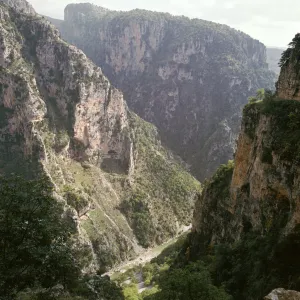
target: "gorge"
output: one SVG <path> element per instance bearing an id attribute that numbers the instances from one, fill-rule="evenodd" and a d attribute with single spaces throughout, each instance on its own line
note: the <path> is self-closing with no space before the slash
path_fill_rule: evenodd
<path id="1" fill-rule="evenodd" d="M 300 35 L 296 35 L 280 59 L 281 70 L 275 88 L 276 74 L 269 69 L 266 60 L 266 46 L 246 34 L 226 26 L 207 21 L 141 10 L 117 12 L 90 4 L 69 4 L 65 10 L 65 20 L 61 21 L 38 15 L 30 4 L 23 0 L 0 0 L 0 299 L 69 300 L 134 300 L 220 300 L 299 299 L 300 241 L 299 228 L 300 164 L 300 80 L 299 69 Z M 152 260 L 139 262 L 136 258 L 147 250 Z M 135 267 L 124 272 L 111 273 L 122 265 Z M 137 276 L 147 288 L 138 293 Z M 153 258 L 152 247 L 159 255 Z"/>
<path id="2" fill-rule="evenodd" d="M 70 4 L 65 9 L 65 20 L 55 22 L 65 40 L 83 50 L 104 72 L 115 86 L 123 91 L 129 107 L 141 117 L 157 126 L 162 137 L 163 143 L 190 165 L 190 170 L 199 180 L 203 180 L 212 174 L 221 163 L 225 163 L 232 158 L 239 129 L 242 108 L 247 102 L 247 97 L 253 95 L 259 87 L 274 90 L 276 74 L 268 70 L 266 59 L 266 48 L 262 43 L 241 32 L 224 25 L 197 19 L 191 19 L 184 17 L 175 17 L 168 14 L 139 10 L 124 12 L 111 11 L 91 4 Z"/>

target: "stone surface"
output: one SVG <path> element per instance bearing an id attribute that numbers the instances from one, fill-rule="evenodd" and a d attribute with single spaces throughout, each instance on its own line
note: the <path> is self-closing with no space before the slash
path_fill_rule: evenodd
<path id="1" fill-rule="evenodd" d="M 282 62 L 282 66 L 280 75 L 277 84 L 276 82 L 277 90 L 277 94 L 280 98 L 288 100 L 300 100 L 300 83 L 299 60 L 300 38 L 300 34 L 298 33 L 290 44 L 288 49 L 284 52 L 285 62 Z"/>
<path id="2" fill-rule="evenodd" d="M 291 291 L 283 289 L 280 288 L 280 289 L 273 290 L 269 295 L 264 298 L 266 300 L 299 300 L 300 298 L 300 292 L 295 291 Z"/>
<path id="3" fill-rule="evenodd" d="M 285 150 L 287 146 L 277 133 L 281 131 L 287 136 L 291 135 L 293 131 L 290 129 L 284 133 L 284 129 L 280 127 L 280 116 L 265 113 L 259 104 L 249 104 L 244 110 L 242 126 L 237 145 L 237 150 L 235 154 L 235 163 L 233 171 L 220 179 L 217 174 L 210 180 L 196 206 L 193 224 L 194 230 L 201 235 L 205 236 L 206 241 L 215 244 L 226 241 L 234 241 L 240 238 L 241 234 L 250 229 L 256 232 L 266 233 L 274 226 L 281 226 L 281 234 L 286 234 L 294 229 L 300 221 L 299 212 L 300 195 L 299 191 L 300 181 L 300 163 L 296 160 L 298 148 L 294 143 L 289 150 Z M 220 194 L 219 184 L 215 184 L 216 181 L 225 186 L 228 194 Z M 277 113 L 291 114 L 282 110 Z M 288 157 L 285 151 L 289 151 Z M 282 221 L 278 216 L 283 217 Z M 217 206 L 212 206 L 215 202 Z M 277 222 L 283 222 L 278 225 Z M 288 215 L 288 219 L 284 218 Z"/>
<path id="4" fill-rule="evenodd" d="M 101 67 L 112 83 L 123 91 L 128 104 L 137 114 L 158 127 L 165 144 L 179 155 L 190 165 L 193 173 L 202 179 L 212 174 L 220 164 L 232 158 L 238 133 L 242 106 L 247 102 L 247 97 L 254 94 L 258 88 L 274 88 L 275 75 L 268 70 L 266 60 L 266 49 L 264 45 L 245 34 L 223 25 L 196 19 L 191 20 L 184 17 L 173 17 L 172 15 L 139 10 L 124 12 L 109 11 L 97 6 L 71 4 L 65 8 L 65 22 L 59 26 L 63 37 L 80 48 Z"/>
<path id="5" fill-rule="evenodd" d="M 289 80 L 296 77 L 298 65 L 292 59 L 282 69 L 277 86 L 278 90 L 273 96 L 267 93 L 267 97 L 261 101 L 252 102 L 246 105 L 243 111 L 242 125 L 238 140 L 234 161 L 222 166 L 218 170 L 210 179 L 205 182 L 203 191 L 196 203 L 191 234 L 189 238 L 188 249 L 189 259 L 195 260 L 200 259 L 205 255 L 215 254 L 217 279 L 225 283 L 235 299 L 262 299 L 270 290 L 279 286 L 292 289 L 298 289 L 299 266 L 300 190 L 300 134 L 299 130 L 300 122 L 300 103 L 295 96 L 290 98 L 290 91 L 300 88 L 300 82 Z M 276 290 L 265 299 L 293 299 L 294 292 Z"/>
<path id="6" fill-rule="evenodd" d="M 287 64 L 283 67 L 278 80 L 277 85 L 278 96 L 283 99 L 292 100 L 300 100 L 300 95 L 299 86 L 300 82 L 299 71 L 295 68 L 297 64 L 295 61 L 291 61 L 291 62 Z"/>

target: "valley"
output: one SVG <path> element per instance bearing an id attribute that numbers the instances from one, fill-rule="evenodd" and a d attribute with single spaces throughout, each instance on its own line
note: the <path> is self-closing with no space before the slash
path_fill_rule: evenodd
<path id="1" fill-rule="evenodd" d="M 104 276 L 108 276 L 112 278 L 116 277 L 117 272 L 118 273 L 124 273 L 129 270 L 139 266 L 143 266 L 147 263 L 156 258 L 167 248 L 172 246 L 174 244 L 180 239 L 181 239 L 187 235 L 191 228 L 191 226 L 187 226 L 183 228 L 177 236 L 162 244 L 153 248 L 148 248 L 145 252 L 145 250 L 140 253 L 135 259 L 122 263 L 108 272 L 102 275 Z"/>
<path id="2" fill-rule="evenodd" d="M 0 0 L 0 300 L 273 300 L 300 299 L 300 219 L 299 215 L 300 201 L 300 33 L 296 34 L 287 48 L 267 48 L 262 42 L 239 30 L 215 22 L 140 9 L 121 11 L 86 3 L 69 4 L 65 7 L 63 20 L 38 14 L 30 3 L 24 0 Z"/>
<path id="3" fill-rule="evenodd" d="M 241 32 L 227 26 L 198 19 L 191 19 L 143 10 L 124 12 L 112 11 L 92 4 L 70 4 L 65 9 L 65 18 L 57 26 L 65 40 L 83 50 L 90 59 L 99 66 L 114 85 L 123 91 L 125 99 L 130 109 L 147 121 L 152 123 L 158 128 L 163 144 L 179 156 L 187 163 L 192 174 L 201 181 L 213 174 L 220 164 L 225 163 L 233 157 L 240 125 L 242 109 L 247 102 L 247 98 L 255 93 L 258 88 L 275 89 L 276 74 L 268 69 L 266 51 L 266 47 L 260 42 Z"/>

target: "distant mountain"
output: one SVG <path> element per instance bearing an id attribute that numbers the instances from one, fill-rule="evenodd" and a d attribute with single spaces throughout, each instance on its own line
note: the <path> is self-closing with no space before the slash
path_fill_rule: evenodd
<path id="1" fill-rule="evenodd" d="M 63 21 L 63 20 L 53 18 L 46 16 L 44 16 L 46 19 L 58 28 L 62 25 Z"/>
<path id="2" fill-rule="evenodd" d="M 201 180 L 212 174 L 218 166 L 232 158 L 240 123 L 241 111 L 249 96 L 254 94 L 258 88 L 274 89 L 275 74 L 269 71 L 266 62 L 266 48 L 262 43 L 241 32 L 226 26 L 202 20 L 183 17 L 174 17 L 169 14 L 140 10 L 125 12 L 112 11 L 90 4 L 71 4 L 65 8 L 65 20 L 59 27 L 64 39 L 82 49 L 95 63 L 101 67 L 112 83 L 123 91 L 130 108 L 140 116 L 158 127 L 165 144 L 183 158 L 191 167 L 191 171 Z"/>

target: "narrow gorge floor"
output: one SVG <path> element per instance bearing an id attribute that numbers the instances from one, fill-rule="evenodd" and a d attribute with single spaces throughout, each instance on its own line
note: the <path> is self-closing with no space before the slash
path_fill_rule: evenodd
<path id="1" fill-rule="evenodd" d="M 124 273 L 129 270 L 139 266 L 143 266 L 147 263 L 152 261 L 151 260 L 157 257 L 167 248 L 174 244 L 182 237 L 190 231 L 191 225 L 182 228 L 179 234 L 175 237 L 164 243 L 160 245 L 146 250 L 142 252 L 139 256 L 132 260 L 123 263 L 115 267 L 108 272 L 102 275 L 105 276 L 109 276 L 113 281 L 120 274 Z M 143 292 L 144 290 L 152 288 L 152 286 L 145 286 L 144 281 L 141 271 L 135 272 L 137 283 L 139 293 Z M 132 280 L 128 279 L 123 283 L 130 283 Z"/>

